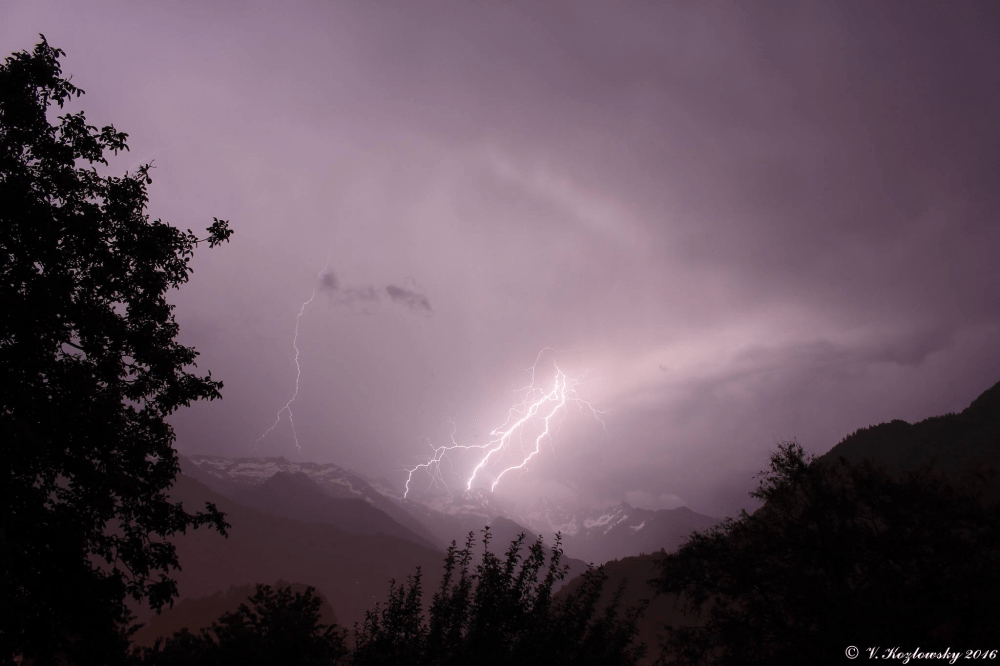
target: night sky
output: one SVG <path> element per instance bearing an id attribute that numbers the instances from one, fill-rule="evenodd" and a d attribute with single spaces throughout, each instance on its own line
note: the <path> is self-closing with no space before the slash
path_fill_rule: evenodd
<path id="1" fill-rule="evenodd" d="M 0 52 L 31 50 L 40 33 L 65 52 L 63 72 L 88 93 L 67 109 L 128 133 L 131 152 L 110 162 L 113 175 L 153 160 L 149 213 L 182 228 L 205 229 L 215 216 L 232 221 L 232 243 L 196 254 L 191 282 L 173 295 L 182 341 L 200 350 L 199 369 L 225 381 L 224 401 L 198 404 L 173 416 L 179 452 L 239 456 L 270 455 L 338 464 L 402 485 L 407 469 L 449 439 L 480 443 L 506 416 L 541 349 L 538 381 L 552 379 L 553 363 L 577 379 L 577 394 L 601 411 L 606 429 L 574 405 L 525 471 L 506 476 L 496 492 L 586 505 L 623 501 L 649 508 L 686 506 L 719 517 L 750 503 L 745 494 L 778 441 L 794 438 L 819 455 L 857 428 L 897 418 L 914 421 L 962 408 L 1000 377 L 1000 5 L 993 2 L 375 2 L 5 2 L 0 7 Z M 257 444 L 295 389 L 295 316 L 315 291 L 299 322 L 300 390 L 293 409 L 301 452 L 286 419 Z"/>

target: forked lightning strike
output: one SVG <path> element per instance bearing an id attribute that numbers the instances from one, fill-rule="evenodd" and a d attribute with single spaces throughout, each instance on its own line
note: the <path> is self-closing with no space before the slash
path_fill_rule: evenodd
<path id="1" fill-rule="evenodd" d="M 408 495 L 414 474 L 419 470 L 424 470 L 437 482 L 442 482 L 441 465 L 449 454 L 457 452 L 479 450 L 482 454 L 464 485 L 470 491 L 480 472 L 489 473 L 489 468 L 499 466 L 506 455 L 514 449 L 512 442 L 515 434 L 522 435 L 529 426 L 540 421 L 543 427 L 534 439 L 534 447 L 528 452 L 520 450 L 520 461 L 496 472 L 490 487 L 492 492 L 506 473 L 516 469 L 523 469 L 534 456 L 539 453 L 543 439 L 551 436 L 551 422 L 556 413 L 570 401 L 586 407 L 602 426 L 607 427 L 597 414 L 601 413 L 589 403 L 579 398 L 573 387 L 579 382 L 568 379 L 564 372 L 553 362 L 555 377 L 551 390 L 547 391 L 535 386 L 535 375 L 539 362 L 547 348 L 540 351 L 531 370 L 532 376 L 531 383 L 522 390 L 527 392 L 525 399 L 511 407 L 504 423 L 490 432 L 492 440 L 484 444 L 457 444 L 452 431 L 451 444 L 434 448 L 434 454 L 430 459 L 409 469 L 403 498 Z"/>
<path id="2" fill-rule="evenodd" d="M 319 284 L 314 287 L 308 300 L 303 302 L 296 318 L 293 338 L 294 360 L 296 369 L 295 388 L 293 394 L 287 403 L 277 413 L 275 422 L 255 441 L 255 447 L 274 430 L 280 422 L 282 414 L 287 412 L 296 448 L 301 451 L 295 428 L 291 406 L 298 396 L 301 371 L 299 360 L 300 351 L 297 345 L 300 321 L 306 308 L 315 298 Z M 330 257 L 328 255 L 326 263 L 318 275 L 318 279 L 322 279 L 329 266 Z"/>

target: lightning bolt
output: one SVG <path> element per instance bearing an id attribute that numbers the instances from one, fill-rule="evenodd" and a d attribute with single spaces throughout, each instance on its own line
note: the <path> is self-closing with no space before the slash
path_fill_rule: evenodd
<path id="1" fill-rule="evenodd" d="M 514 436 L 521 437 L 532 424 L 540 421 L 543 427 L 534 439 L 534 445 L 528 453 L 521 446 L 519 463 L 511 465 L 494 473 L 490 489 L 494 491 L 504 475 L 516 469 L 523 469 L 533 457 L 539 453 L 543 440 L 551 437 L 552 418 L 571 401 L 577 403 L 582 410 L 586 407 L 607 432 L 606 425 L 597 414 L 602 413 L 577 395 L 575 387 L 580 381 L 569 379 L 553 360 L 555 376 L 552 388 L 546 391 L 536 386 L 536 371 L 544 353 L 552 348 L 543 348 L 531 368 L 531 383 L 519 391 L 525 391 L 525 399 L 509 408 L 506 420 L 488 434 L 494 438 L 483 444 L 460 444 L 455 441 L 454 422 L 450 445 L 432 447 L 434 453 L 428 460 L 409 469 L 403 498 L 408 496 L 414 476 L 419 470 L 425 470 L 434 483 L 445 485 L 441 471 L 441 465 L 458 451 L 480 451 L 479 458 L 465 482 L 465 489 L 470 490 L 480 473 L 487 474 L 510 452 L 517 453 L 513 444 Z"/>
<path id="2" fill-rule="evenodd" d="M 318 282 L 329 269 L 330 255 L 328 254 L 324 267 L 317 275 L 317 283 L 314 287 L 309 298 L 301 304 L 295 323 L 293 339 L 294 359 L 296 369 L 295 388 L 291 397 L 287 402 L 277 413 L 275 422 L 256 440 L 255 447 L 277 427 L 281 420 L 282 414 L 287 413 L 296 448 L 301 452 L 301 448 L 297 436 L 291 406 L 297 397 L 299 390 L 301 371 L 299 360 L 300 351 L 297 345 L 300 321 L 306 309 L 315 298 L 319 284 Z"/>

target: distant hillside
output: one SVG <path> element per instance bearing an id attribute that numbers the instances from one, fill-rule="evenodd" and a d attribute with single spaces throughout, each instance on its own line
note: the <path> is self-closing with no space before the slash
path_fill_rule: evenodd
<path id="1" fill-rule="evenodd" d="M 414 516 L 407 511 L 392 497 L 385 495 L 359 475 L 332 463 L 293 462 L 281 457 L 261 458 L 224 458 L 216 456 L 194 455 L 180 457 L 181 471 L 224 496 L 242 501 L 247 496 L 246 490 L 260 486 L 279 472 L 290 474 L 300 473 L 308 477 L 330 497 L 342 499 L 362 499 L 419 538 L 418 542 L 424 545 L 437 543 L 435 539 Z"/>
<path id="2" fill-rule="evenodd" d="M 868 458 L 896 475 L 928 465 L 954 483 L 965 483 L 970 473 L 990 468 L 1000 469 L 1000 382 L 983 393 L 960 413 L 928 418 L 915 424 L 899 420 L 860 429 L 848 436 L 822 457 L 821 461 L 836 461 L 840 456 L 853 463 Z M 1000 499 L 1000 489 L 994 487 L 987 492 L 994 499 Z"/>
<path id="3" fill-rule="evenodd" d="M 900 474 L 927 466 L 951 480 L 961 482 L 971 473 L 989 468 L 1000 468 L 1000 382 L 978 397 L 961 413 L 928 418 L 914 425 L 898 420 L 859 430 L 846 438 L 818 460 L 832 462 L 842 456 L 853 464 L 867 458 L 882 466 L 892 474 Z M 606 603 L 622 580 L 628 580 L 623 602 L 627 606 L 633 605 L 643 598 L 653 599 L 640 623 L 640 638 L 648 645 L 646 664 L 658 655 L 659 635 L 665 625 L 696 624 L 697 618 L 687 617 L 678 606 L 675 596 L 653 596 L 648 581 L 657 575 L 655 564 L 657 554 L 613 560 L 604 566 L 609 576 L 601 603 Z M 1000 500 L 1000 488 L 986 486 L 988 497 Z M 566 585 L 560 594 L 565 594 L 581 583 L 579 577 Z"/>
<path id="4" fill-rule="evenodd" d="M 520 534 L 525 534 L 523 553 L 541 535 L 548 549 L 554 543 L 555 532 L 548 533 L 533 530 L 503 516 L 488 516 L 481 513 L 463 513 L 445 514 L 418 502 L 407 501 L 405 505 L 435 536 L 441 544 L 449 544 L 454 540 L 459 548 L 463 547 L 469 531 L 475 535 L 476 543 L 474 549 L 477 563 L 482 553 L 481 537 L 484 527 L 488 525 L 492 536 L 490 550 L 501 555 Z M 567 580 L 587 570 L 588 563 L 565 552 L 561 562 L 570 566 Z M 558 583 L 554 586 L 558 589 L 564 583 Z"/>
<path id="5" fill-rule="evenodd" d="M 443 573 L 444 557 L 441 551 L 394 536 L 351 534 L 326 524 L 301 522 L 248 507 L 215 492 L 186 475 L 179 475 L 171 491 L 171 500 L 182 502 L 190 511 L 202 507 L 206 501 L 214 502 L 232 526 L 228 539 L 204 529 L 192 530 L 173 539 L 182 567 L 175 575 L 182 600 L 210 596 L 233 587 L 284 579 L 314 586 L 329 602 L 343 626 L 350 627 L 387 596 L 390 580 L 403 581 L 421 566 L 428 602 Z M 489 523 L 494 536 L 490 549 L 501 554 L 523 528 L 508 520 L 498 518 Z M 583 562 L 564 559 L 571 567 L 570 577 L 586 569 Z M 478 540 L 486 523 L 480 516 L 481 525 L 473 530 Z M 481 553 L 481 543 L 475 550 Z"/>
<path id="6" fill-rule="evenodd" d="M 675 597 L 671 595 L 654 596 L 648 581 L 658 575 L 655 566 L 656 554 L 644 554 L 604 563 L 604 569 L 608 576 L 603 592 L 599 608 L 605 608 L 621 584 L 626 584 L 621 603 L 621 611 L 638 605 L 643 599 L 651 600 L 639 622 L 639 638 L 646 646 L 646 655 L 641 664 L 652 664 L 659 655 L 660 636 L 665 625 L 693 624 L 697 619 L 683 613 Z M 557 598 L 568 594 L 580 585 L 582 579 L 576 578 L 571 581 L 557 594 Z"/>
<path id="7" fill-rule="evenodd" d="M 174 539 L 182 569 L 175 573 L 182 598 L 204 597 L 237 586 L 284 579 L 314 586 L 330 603 L 337 617 L 348 627 L 363 618 L 364 612 L 386 597 L 390 579 L 403 580 L 420 566 L 425 573 L 426 586 L 436 585 L 442 573 L 443 557 L 439 551 L 393 536 L 348 534 L 329 525 L 301 522 L 273 515 L 242 505 L 215 492 L 187 476 L 179 475 L 170 496 L 191 510 L 204 506 L 205 501 L 214 502 L 232 526 L 228 539 L 204 529 L 192 530 Z"/>
<path id="8" fill-rule="evenodd" d="M 446 502 L 427 503 L 411 500 L 401 500 L 402 506 L 426 527 L 440 544 L 446 546 L 454 540 L 461 545 L 469 531 L 479 534 L 484 525 L 493 525 L 500 520 L 514 525 L 513 534 L 522 531 L 531 538 L 540 534 L 550 542 L 555 533 L 538 532 L 528 527 L 524 527 L 517 521 L 511 518 L 501 509 L 489 503 L 490 493 L 478 491 L 460 493 Z"/>
<path id="9" fill-rule="evenodd" d="M 238 586 L 232 586 L 226 591 L 221 591 L 206 597 L 184 599 L 148 620 L 145 625 L 133 638 L 133 643 L 140 646 L 152 646 L 157 638 L 169 637 L 183 628 L 187 628 L 193 633 L 197 633 L 203 628 L 207 628 L 224 613 L 233 612 L 253 594 L 256 587 L 255 583 Z M 338 624 L 336 615 L 331 605 L 323 598 L 320 614 L 321 622 L 327 625 Z M 304 593 L 307 585 L 279 580 L 270 585 L 274 588 L 291 587 L 293 593 Z"/>
<path id="10" fill-rule="evenodd" d="M 194 455 L 181 458 L 181 471 L 223 495 L 251 507 L 296 520 L 329 524 L 351 533 L 374 535 L 380 533 L 404 538 L 423 546 L 445 549 L 453 541 L 463 544 L 469 531 L 478 535 L 485 525 L 515 524 L 496 544 L 523 531 L 530 541 L 539 534 L 550 544 L 556 532 L 562 532 L 565 556 L 586 562 L 600 563 L 617 558 L 663 549 L 674 550 L 690 532 L 712 526 L 719 521 L 684 508 L 656 511 L 636 508 L 624 503 L 609 508 L 566 511 L 545 502 L 526 512 L 508 504 L 493 493 L 479 489 L 407 499 L 399 496 L 384 483 L 373 484 L 356 474 L 331 463 L 292 462 L 282 458 L 225 458 L 214 456 Z"/>
<path id="11" fill-rule="evenodd" d="M 436 544 L 394 521 L 389 515 L 361 497 L 332 497 L 326 493 L 308 476 L 301 472 L 287 472 L 279 471 L 263 483 L 252 487 L 241 486 L 233 487 L 229 496 L 247 506 L 276 515 L 301 521 L 327 524 L 352 534 L 395 536 L 432 549 L 440 550 Z"/>
<path id="12" fill-rule="evenodd" d="M 605 509 L 570 512 L 553 511 L 537 512 L 528 517 L 529 523 L 536 531 L 552 534 L 558 531 L 563 533 L 566 553 L 590 563 L 599 564 L 619 558 L 662 550 L 675 551 L 693 531 L 708 529 L 718 523 L 718 519 L 693 512 L 686 507 L 658 510 L 635 508 L 625 502 Z"/>

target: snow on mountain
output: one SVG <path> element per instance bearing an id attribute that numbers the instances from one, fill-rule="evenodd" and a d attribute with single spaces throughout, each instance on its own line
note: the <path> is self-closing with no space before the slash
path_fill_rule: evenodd
<path id="1" fill-rule="evenodd" d="M 622 522 L 628 520 L 630 512 L 634 513 L 636 510 L 624 503 L 611 507 L 600 509 L 585 509 L 570 511 L 543 502 L 524 514 L 524 521 L 534 529 L 545 532 L 560 532 L 567 537 L 600 532 L 606 533 Z"/>
<path id="2" fill-rule="evenodd" d="M 544 498 L 537 501 L 529 508 L 523 508 L 517 512 L 523 522 L 537 532 L 547 534 L 561 533 L 564 537 L 574 535 L 582 529 L 583 514 L 579 511 L 567 510 L 550 500 Z"/>
<path id="3" fill-rule="evenodd" d="M 656 511 L 632 507 L 625 503 L 601 509 L 586 509 L 570 512 L 543 500 L 521 516 L 521 520 L 535 531 L 544 534 L 562 533 L 565 553 L 591 562 L 601 563 L 627 556 L 658 551 L 662 548 L 669 551 L 677 548 L 692 531 L 707 529 L 717 523 L 716 519 L 698 514 L 686 508 Z"/>
<path id="4" fill-rule="evenodd" d="M 234 499 L 244 497 L 247 488 L 259 487 L 280 472 L 292 475 L 303 473 L 324 492 L 332 498 L 359 498 L 383 512 L 399 524 L 431 543 L 438 543 L 433 533 L 427 530 L 423 522 L 404 507 L 400 501 L 387 492 L 382 492 L 359 475 L 332 463 L 293 462 L 281 457 L 259 458 L 225 458 L 214 456 L 194 455 L 181 457 L 181 466 L 184 473 L 204 483 L 215 491 Z M 384 490 L 392 491 L 387 483 L 380 483 Z"/>
<path id="5" fill-rule="evenodd" d="M 381 478 L 367 478 L 368 483 L 379 493 L 394 500 L 398 501 L 403 499 L 403 495 L 397 487 L 396 485 L 385 479 L 380 477 Z"/>
<path id="6" fill-rule="evenodd" d="M 510 511 L 503 506 L 492 493 L 476 489 L 451 494 L 428 497 L 418 500 L 435 511 L 452 516 L 463 514 L 478 516 L 491 520 L 501 516 L 512 518 L 514 517 L 509 515 Z"/>
<path id="7" fill-rule="evenodd" d="M 530 536 L 541 535 L 548 541 L 558 532 L 562 534 L 564 550 L 568 556 L 599 563 L 643 552 L 676 549 L 692 531 L 708 529 L 719 521 L 684 508 L 657 511 L 636 508 L 624 503 L 601 509 L 567 510 L 545 499 L 526 510 L 505 502 L 496 494 L 478 489 L 447 494 L 431 494 L 406 499 L 386 480 L 370 480 L 332 463 L 293 462 L 283 458 L 231 458 L 197 455 L 182 458 L 182 470 L 225 495 L 227 489 L 238 494 L 248 487 L 259 486 L 279 472 L 304 474 L 332 497 L 358 497 L 379 508 L 401 524 L 443 546 L 454 540 L 462 542 L 469 531 L 478 532 L 488 525 L 511 520 Z"/>
<path id="8" fill-rule="evenodd" d="M 259 458 L 225 458 L 214 456 L 194 455 L 186 458 L 204 474 L 226 482 L 253 486 L 261 484 L 278 472 L 294 473 L 303 473 L 330 494 L 337 497 L 360 497 L 376 504 L 384 496 L 360 476 L 334 464 L 321 464 L 309 462 L 293 462 L 281 457 Z"/>

